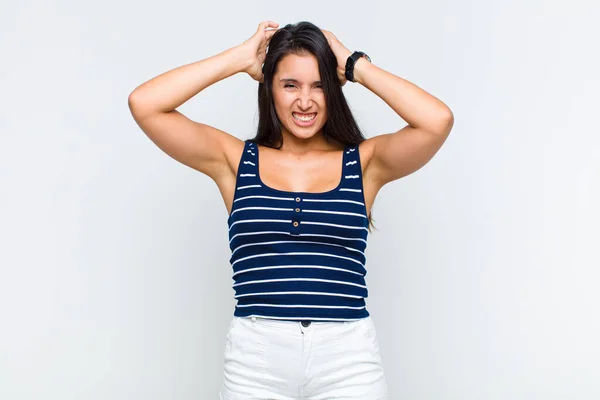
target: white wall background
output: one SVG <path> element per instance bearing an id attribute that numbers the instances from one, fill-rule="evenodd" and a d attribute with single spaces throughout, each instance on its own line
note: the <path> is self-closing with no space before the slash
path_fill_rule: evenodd
<path id="1" fill-rule="evenodd" d="M 332 32 L 349 48 L 366 50 L 377 65 L 411 81 L 443 100 L 455 114 L 454 131 L 436 157 L 423 169 L 382 189 L 374 206 L 377 230 L 369 239 L 368 307 L 376 323 L 392 399 L 415 400 L 590 400 L 600 398 L 599 239 L 600 213 L 600 130 L 598 126 L 600 56 L 598 52 L 600 5 L 596 0 L 566 2 L 533 0 L 391 2 L 387 1 L 219 2 L 197 1 L 31 1 L 2 3 L 0 15 L 0 394 L 1 400 L 214 399 L 221 383 L 225 332 L 234 308 L 225 208 L 215 184 L 208 178 L 170 159 L 148 140 L 129 114 L 126 97 L 137 85 L 169 69 L 216 54 L 245 40 L 265 18 L 284 24 L 307 19 Z M 209 88 L 179 109 L 191 118 L 213 125 L 244 139 L 251 137 L 257 123 L 256 82 L 240 73 Z M 394 131 L 406 124 L 377 97 L 359 84 L 343 88 L 367 137 Z"/>

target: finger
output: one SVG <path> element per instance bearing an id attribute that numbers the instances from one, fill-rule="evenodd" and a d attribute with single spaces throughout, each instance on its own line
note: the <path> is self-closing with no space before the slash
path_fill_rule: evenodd
<path id="1" fill-rule="evenodd" d="M 331 46 L 331 39 L 328 31 L 324 30 L 322 30 L 323 33 L 326 38 L 327 41 L 330 46 Z"/>
<path id="2" fill-rule="evenodd" d="M 267 29 L 269 30 L 265 30 L 264 32 L 267 38 L 270 39 L 277 31 L 278 33 L 278 29 Z"/>
<path id="3" fill-rule="evenodd" d="M 265 30 L 268 28 L 276 28 L 280 25 L 279 24 L 273 21 L 264 21 L 259 24 L 259 29 Z"/>

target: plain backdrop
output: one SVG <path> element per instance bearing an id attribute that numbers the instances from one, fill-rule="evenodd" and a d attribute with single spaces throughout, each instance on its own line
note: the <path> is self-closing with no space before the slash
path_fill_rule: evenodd
<path id="1" fill-rule="evenodd" d="M 374 203 L 375 226 L 367 251 L 368 308 L 376 324 L 392 400 L 590 400 L 600 398 L 599 240 L 600 212 L 600 144 L 598 123 L 600 58 L 598 50 L 600 6 L 597 1 L 498 0 L 492 1 L 251 1 L 43 1 L 3 2 L 0 16 L 0 398 L 4 400 L 111 400 L 216 399 L 221 382 L 226 329 L 234 309 L 225 206 L 213 181 L 163 154 L 136 125 L 126 104 L 129 93 L 141 83 L 167 70 L 217 54 L 248 39 L 264 19 L 284 24 L 307 20 L 333 32 L 349 50 L 365 50 L 377 65 L 416 84 L 446 103 L 454 111 L 455 125 L 445 145 L 424 169 L 384 187 Z M 190 118 L 218 127 L 244 140 L 253 136 L 257 123 L 257 83 L 243 73 L 211 86 L 178 109 Z M 366 137 L 397 131 L 407 124 L 373 93 L 358 84 L 347 84 L 343 90 Z"/>

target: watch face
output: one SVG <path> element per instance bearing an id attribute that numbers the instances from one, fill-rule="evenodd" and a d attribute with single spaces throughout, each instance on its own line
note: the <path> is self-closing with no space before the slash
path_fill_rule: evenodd
<path id="1" fill-rule="evenodd" d="M 363 55 L 363 56 L 367 61 L 371 62 L 371 61 L 370 57 L 366 54 Z"/>

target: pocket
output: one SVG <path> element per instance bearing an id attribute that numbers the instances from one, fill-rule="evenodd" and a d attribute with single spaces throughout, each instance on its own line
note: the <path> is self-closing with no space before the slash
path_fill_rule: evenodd
<path id="1" fill-rule="evenodd" d="M 224 352 L 225 355 L 230 351 L 231 347 L 232 339 L 232 335 L 234 327 L 236 326 L 238 317 L 234 316 L 231 321 L 228 327 L 226 334 L 226 338 Z"/>
<path id="2" fill-rule="evenodd" d="M 365 323 L 366 321 L 366 326 L 365 335 L 366 341 L 372 353 L 380 360 L 381 360 L 380 350 L 379 345 L 376 328 L 373 320 L 371 317 L 367 317 Z"/>
<path id="3" fill-rule="evenodd" d="M 246 317 L 236 317 L 235 321 L 230 324 L 230 328 L 227 336 L 224 355 L 224 376 L 225 382 L 230 388 L 238 385 L 240 390 L 260 387 L 264 383 L 266 367 L 265 355 L 266 349 L 265 340 L 262 334 L 258 332 L 252 321 Z"/>

